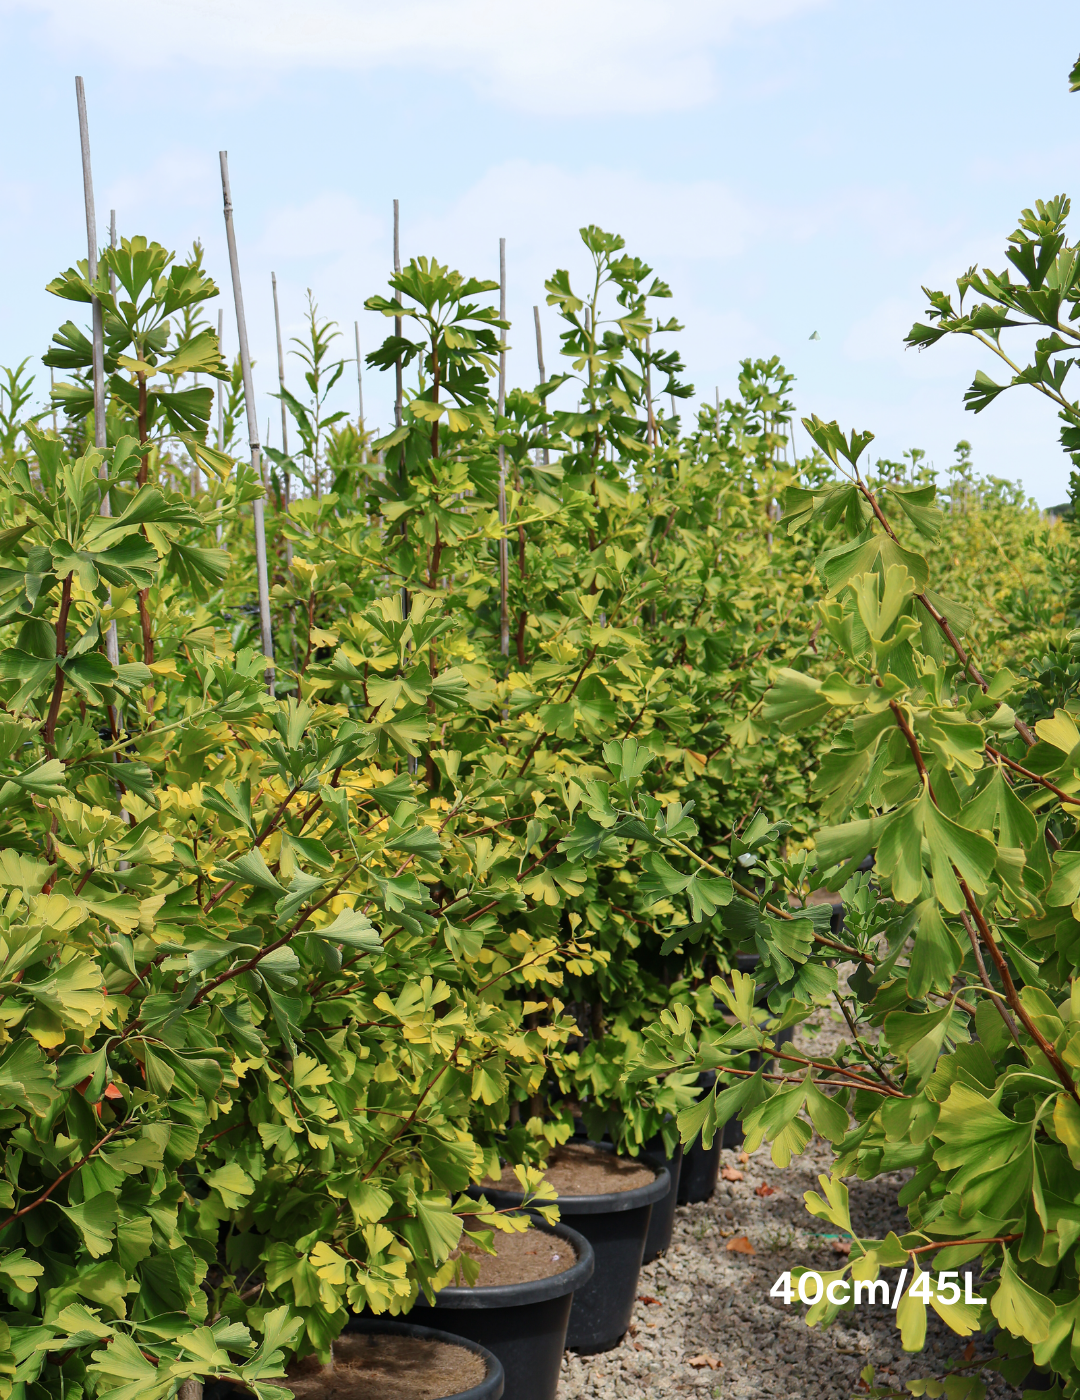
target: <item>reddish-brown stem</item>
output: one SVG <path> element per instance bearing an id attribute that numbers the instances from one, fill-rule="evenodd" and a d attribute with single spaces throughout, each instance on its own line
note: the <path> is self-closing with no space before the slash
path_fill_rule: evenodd
<path id="1" fill-rule="evenodd" d="M 264 827 L 262 831 L 254 840 L 253 847 L 257 847 L 271 835 L 278 825 L 288 805 L 299 790 L 302 784 L 296 784 L 281 804 L 274 815 Z M 204 912 L 208 912 L 237 885 L 238 881 L 233 880 L 228 882 L 215 894 L 208 901 L 204 908 Z"/>
<path id="2" fill-rule="evenodd" d="M 988 684 L 963 647 L 945 616 L 935 607 L 923 591 L 914 595 L 943 633 L 969 678 L 985 692 L 989 689 Z M 862 481 L 857 479 L 858 488 L 871 507 L 877 519 L 891 539 L 899 543 L 894 530 L 882 511 L 876 497 Z M 1014 727 L 1029 746 L 1034 746 L 1036 738 L 1028 726 L 1017 717 L 1014 721 Z"/>
<path id="3" fill-rule="evenodd" d="M 872 1057 L 868 1048 L 860 1037 L 855 1023 L 838 991 L 834 991 L 833 996 L 839 1006 L 853 1038 L 855 1044 L 862 1050 L 865 1060 L 869 1063 L 871 1068 L 881 1081 L 893 1087 L 881 1067 Z"/>
<path id="4" fill-rule="evenodd" d="M 63 1173 L 36 1199 L 28 1205 L 15 1212 L 0 1225 L 0 1232 L 19 1219 L 27 1215 L 47 1200 L 60 1185 L 80 1170 L 82 1166 L 100 1151 L 125 1125 L 120 1125 L 108 1131 L 102 1139 L 97 1143 L 73 1166 Z"/>
<path id="5" fill-rule="evenodd" d="M 589 652 L 568 694 L 561 703 L 567 703 L 574 695 L 588 667 L 592 662 L 598 649 L 595 645 Z M 542 728 L 536 739 L 527 754 L 518 772 L 518 778 L 522 775 L 528 766 L 538 747 L 545 737 L 545 732 Z M 556 703 L 554 697 L 551 703 Z"/>
<path id="6" fill-rule="evenodd" d="M 1020 1234 L 1013 1233 L 1005 1236 L 942 1241 L 906 1250 L 908 1254 L 914 1255 L 949 1247 L 963 1247 L 978 1244 L 982 1245 L 999 1244 L 1003 1245 L 1021 1238 Z"/>
<path id="7" fill-rule="evenodd" d="M 1042 1052 L 1069 1093 L 1080 1103 L 1080 1097 L 1069 1073 L 1054 1049 L 1034 1024 L 1021 1002 L 1014 986 L 1009 968 L 967 883 L 954 866 L 953 870 L 965 899 L 968 909 L 978 928 L 981 939 L 988 949 L 1001 978 L 1008 1004 Z M 916 738 L 901 709 L 895 702 L 890 702 L 890 707 L 909 745 L 921 778 L 932 801 L 937 805 L 933 790 Z M 964 918 L 965 925 L 972 943 L 981 977 L 988 991 L 993 991 L 978 949 L 973 930 Z M 1004 1016 L 1005 1022 L 1014 1038 L 1018 1039 L 1014 1025 L 1010 1025 L 1009 1018 Z M 1004 1010 L 993 995 L 1000 1012 Z"/>
<path id="8" fill-rule="evenodd" d="M 306 671 L 309 665 L 312 651 L 312 631 L 314 627 L 314 613 L 316 597 L 313 589 L 309 595 L 307 610 L 307 646 L 302 670 Z"/>
<path id="9" fill-rule="evenodd" d="M 148 666 L 153 665 L 154 655 L 154 640 L 148 600 L 149 588 L 139 589 L 137 596 L 139 616 L 143 647 L 143 663 Z M 137 373 L 138 395 L 137 424 L 140 444 L 145 444 L 148 439 L 147 394 L 145 373 Z M 140 488 L 146 485 L 148 476 L 148 454 L 143 453 L 136 482 Z M 146 525 L 142 527 L 142 534 L 146 536 Z"/>
<path id="10" fill-rule="evenodd" d="M 831 939 L 815 931 L 813 935 L 814 941 L 843 953 L 849 958 L 861 960 L 873 966 L 874 960 L 870 955 Z M 789 921 L 797 919 L 801 916 L 785 910 L 766 900 L 765 908 L 775 916 Z M 756 903 L 759 897 L 755 892 L 732 879 L 733 888 Z"/>
<path id="11" fill-rule="evenodd" d="M 985 747 L 987 752 L 1000 762 L 1029 780 L 1046 788 L 1052 792 L 1064 803 L 1080 807 L 1080 796 L 1067 794 L 1048 779 L 1024 767 L 996 749 L 988 743 Z"/>
<path id="12" fill-rule="evenodd" d="M 395 1133 L 374 1163 L 364 1174 L 361 1180 L 366 1180 L 372 1176 L 389 1153 L 397 1140 L 415 1121 L 425 1100 L 451 1064 L 456 1062 L 456 1056 L 465 1038 L 461 1036 L 457 1041 L 451 1054 L 433 1077 L 417 1100 L 408 1118 Z"/>
<path id="13" fill-rule="evenodd" d="M 901 1093 L 866 1081 L 858 1085 L 858 1089 L 879 1094 L 884 1097 L 907 1097 Z M 773 1073 L 761 1073 L 763 1079 L 786 1084 L 802 1084 L 802 1076 L 789 1076 Z M 717 1068 L 717 1075 L 734 1075 L 744 1077 L 752 1077 L 761 1071 L 721 1066 Z M 821 1086 L 851 1089 L 853 1084 L 849 1081 L 818 1079 L 814 1081 L 815 1086 Z"/>
<path id="14" fill-rule="evenodd" d="M 958 877 L 961 889 L 968 907 L 1001 978 L 1006 998 L 1012 1010 L 1042 1053 L 1067 1091 L 1080 1105 L 1080 1095 L 1066 1066 L 1052 1045 L 1034 1023 L 1020 999 L 1013 982 L 1010 969 L 998 946 L 990 928 L 967 883 L 962 877 Z"/>
<path id="15" fill-rule="evenodd" d="M 516 877 L 516 882 L 520 883 L 529 874 L 543 862 L 549 854 L 557 848 L 557 842 L 544 851 L 529 867 Z M 496 899 L 466 917 L 463 922 L 470 923 L 499 904 L 500 900 Z"/>
<path id="16" fill-rule="evenodd" d="M 827 1073 L 842 1075 L 853 1084 L 878 1091 L 879 1087 L 874 1082 L 855 1072 L 840 1066 L 830 1065 L 793 1054 L 777 1047 L 766 1053 L 777 1059 L 819 1069 Z M 891 1095 L 895 1097 L 905 1097 L 901 1091 L 891 1086 L 887 1086 Z"/>
<path id="17" fill-rule="evenodd" d="M 60 606 L 55 629 L 56 663 L 54 685 L 46 720 L 42 731 L 45 744 L 51 749 L 54 747 L 54 736 L 64 689 L 65 675 L 62 662 L 67 652 L 66 630 L 71 601 L 73 574 L 68 574 L 63 581 Z"/>
<path id="18" fill-rule="evenodd" d="M 345 873 L 333 888 L 321 899 L 309 908 L 291 929 L 280 938 L 258 952 L 240 967 L 228 970 L 200 989 L 189 1004 L 190 1009 L 194 1009 L 208 994 L 224 983 L 254 969 L 266 956 L 289 943 L 311 916 L 332 899 L 356 868 L 355 862 Z"/>
<path id="19" fill-rule="evenodd" d="M 961 920 L 969 939 L 980 980 L 990 996 L 993 1004 L 1004 1023 L 1008 1032 L 1016 1044 L 1020 1045 L 1019 1032 L 1011 1016 L 993 987 L 987 971 L 976 931 L 972 924 L 969 915 L 965 912 L 961 912 Z"/>

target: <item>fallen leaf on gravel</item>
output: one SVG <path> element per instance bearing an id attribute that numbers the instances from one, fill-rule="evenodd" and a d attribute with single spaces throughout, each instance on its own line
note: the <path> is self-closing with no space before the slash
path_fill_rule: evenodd
<path id="1" fill-rule="evenodd" d="M 686 1363 L 690 1366 L 698 1369 L 702 1369 L 707 1367 L 713 1370 L 717 1370 L 721 1368 L 724 1363 L 714 1356 L 703 1353 L 689 1358 Z"/>
<path id="2" fill-rule="evenodd" d="M 721 1172 L 721 1177 L 725 1180 L 734 1182 L 744 1180 L 744 1173 L 732 1167 L 725 1165 Z"/>
<path id="3" fill-rule="evenodd" d="M 754 1248 L 746 1236 L 738 1236 L 728 1241 L 725 1249 L 729 1252 L 733 1252 L 751 1255 L 755 1253 Z"/>
<path id="4" fill-rule="evenodd" d="M 776 1189 L 767 1183 L 762 1183 L 759 1187 L 755 1189 L 755 1195 L 764 1198 L 776 1194 Z"/>
<path id="5" fill-rule="evenodd" d="M 850 1255 L 851 1247 L 851 1241 L 837 1240 L 832 1242 L 832 1248 L 835 1253 L 846 1256 Z"/>
<path id="6" fill-rule="evenodd" d="M 969 1341 L 963 1355 L 963 1360 L 967 1365 L 973 1360 L 975 1353 L 975 1345 L 973 1341 Z"/>
<path id="7" fill-rule="evenodd" d="M 636 1301 L 651 1305 L 660 1305 L 660 1300 L 650 1295 L 640 1295 Z"/>

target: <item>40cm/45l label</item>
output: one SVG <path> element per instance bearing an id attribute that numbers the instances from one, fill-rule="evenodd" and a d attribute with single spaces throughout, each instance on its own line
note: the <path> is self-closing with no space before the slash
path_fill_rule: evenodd
<path id="1" fill-rule="evenodd" d="M 861 1306 L 871 1304 L 888 1306 L 895 1310 L 903 1296 L 909 1270 L 904 1268 L 892 1289 L 885 1279 L 865 1280 L 833 1279 L 826 1285 L 821 1275 L 815 1271 L 803 1272 L 793 1285 L 791 1271 L 783 1272 L 771 1287 L 769 1296 L 780 1298 L 788 1306 L 795 1300 L 811 1307 L 825 1298 L 829 1304 Z M 935 1300 L 948 1305 L 959 1303 L 982 1305 L 988 1301 L 974 1294 L 971 1272 L 963 1273 L 963 1293 L 958 1281 L 961 1276 L 959 1271 L 948 1270 L 938 1273 L 935 1284 L 933 1276 L 927 1272 L 917 1273 L 907 1294 L 928 1304 Z"/>

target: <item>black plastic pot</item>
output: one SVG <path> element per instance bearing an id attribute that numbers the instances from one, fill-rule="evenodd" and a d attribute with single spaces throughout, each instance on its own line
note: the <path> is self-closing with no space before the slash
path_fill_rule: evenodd
<path id="1" fill-rule="evenodd" d="M 346 1327 L 346 1332 L 389 1334 L 462 1346 L 478 1355 L 485 1364 L 485 1379 L 477 1385 L 441 1400 L 502 1400 L 505 1386 L 504 1373 L 500 1361 L 484 1347 L 469 1339 L 446 1332 L 411 1323 L 380 1318 L 356 1317 Z M 231 1382 L 212 1381 L 204 1387 L 204 1400 L 251 1400 L 252 1392 L 233 1386 Z"/>
<path id="2" fill-rule="evenodd" d="M 707 1151 L 702 1146 L 700 1133 L 684 1151 L 677 1193 L 678 1205 L 707 1201 L 714 1195 L 719 1169 L 721 1145 L 727 1146 L 726 1131 L 729 1124 L 725 1126 L 725 1136 L 723 1142 L 719 1133 L 713 1140 L 712 1146 Z M 711 1093 L 716 1079 L 715 1070 L 702 1071 L 698 1078 L 699 1098 Z"/>
<path id="3" fill-rule="evenodd" d="M 658 1136 L 646 1143 L 646 1151 L 663 1162 L 672 1180 L 667 1195 L 653 1205 L 642 1262 L 646 1264 L 652 1262 L 670 1247 L 683 1160 L 683 1149 L 681 1143 L 676 1146 L 674 1154 L 668 1157 L 664 1151 L 662 1138 Z"/>
<path id="4" fill-rule="evenodd" d="M 645 1152 L 637 1159 L 657 1172 L 653 1181 L 632 1190 L 585 1196 L 561 1195 L 556 1200 L 562 1218 L 572 1218 L 574 1227 L 589 1241 L 595 1253 L 595 1271 L 592 1280 L 574 1294 L 566 1338 L 566 1347 L 586 1354 L 605 1352 L 617 1346 L 630 1323 L 652 1206 L 666 1196 L 670 1188 L 670 1176 L 662 1161 Z M 521 1204 L 522 1192 L 485 1189 L 483 1193 L 489 1202 L 499 1208 Z M 602 1151 L 614 1152 L 611 1144 L 588 1144 Z"/>
<path id="5" fill-rule="evenodd" d="M 571 1307 L 575 1293 L 592 1279 L 595 1262 L 592 1246 L 582 1234 L 562 1223 L 552 1226 L 533 1215 L 534 1226 L 563 1240 L 577 1257 L 577 1262 L 563 1272 L 543 1279 L 509 1285 L 448 1287 L 438 1292 L 433 1308 L 420 1296 L 412 1315 L 482 1345 L 498 1358 L 504 1370 L 508 1400 L 555 1400 Z"/>

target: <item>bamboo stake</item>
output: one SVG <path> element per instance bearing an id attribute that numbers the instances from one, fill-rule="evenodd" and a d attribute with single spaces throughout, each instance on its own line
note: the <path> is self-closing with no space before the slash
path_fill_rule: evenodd
<path id="1" fill-rule="evenodd" d="M 399 275 L 401 270 L 400 253 L 400 213 L 399 200 L 395 198 L 393 202 L 393 254 L 395 275 Z M 399 356 L 396 362 L 395 426 L 400 428 L 402 424 L 403 399 L 402 362 Z M 407 588 L 403 586 L 400 591 L 402 619 L 408 618 L 410 609 L 409 594 Z M 406 479 L 405 456 L 402 452 L 399 473 L 399 487 L 403 497 L 405 493 Z M 403 323 L 401 317 L 395 317 L 395 334 L 399 339 L 402 334 Z M 407 526 L 403 516 L 401 526 L 402 537 L 406 534 Z M 415 772 L 415 760 L 410 759 L 410 772 Z M 395 296 L 401 295 L 395 289 Z"/>
<path id="2" fill-rule="evenodd" d="M 116 211 L 110 209 L 110 248 L 115 249 L 117 245 L 116 234 Z M 110 292 L 115 301 L 117 292 L 116 277 L 111 265 L 109 270 Z"/>
<path id="3" fill-rule="evenodd" d="M 541 324 L 538 305 L 534 305 L 534 319 L 539 377 L 541 385 L 546 382 L 546 376 L 543 353 Z M 544 465 L 549 465 L 549 448 L 545 445 L 542 451 L 542 460 Z"/>
<path id="4" fill-rule="evenodd" d="M 359 415 L 359 423 L 361 434 L 363 434 L 365 414 L 364 410 L 362 376 L 362 367 L 358 321 L 354 321 L 354 326 L 358 391 Z M 367 461 L 366 448 L 361 447 L 361 461 Z"/>
<path id="5" fill-rule="evenodd" d="M 395 276 L 401 273 L 400 251 L 400 210 L 399 201 L 396 197 L 393 201 L 393 254 Z M 396 366 L 395 426 L 401 428 L 403 419 L 403 393 L 402 362 L 399 356 Z M 403 620 L 410 616 L 410 599 L 407 587 L 403 585 L 400 590 L 401 611 Z M 403 450 L 400 457 L 399 488 L 403 497 L 407 483 L 405 457 Z M 408 772 L 415 776 L 418 768 L 418 759 L 410 756 L 408 760 Z M 395 335 L 400 338 L 402 334 L 403 323 L 401 317 L 395 317 Z M 401 532 L 403 538 L 407 531 L 406 517 L 402 517 Z M 395 289 L 395 296 L 401 295 Z"/>
<path id="6" fill-rule="evenodd" d="M 261 457 L 248 342 L 233 219 L 233 213 L 226 150 L 219 153 L 222 182 L 224 214 L 234 297 L 252 469 L 258 479 L 262 480 Z M 264 513 L 264 497 L 259 497 L 253 503 L 253 509 L 262 650 L 269 663 L 266 672 L 266 683 L 272 696 L 274 692 L 274 652 L 270 612 Z"/>
<path id="7" fill-rule="evenodd" d="M 217 402 L 217 451 L 224 451 L 224 393 L 220 386 L 216 392 Z M 218 317 L 218 330 L 219 352 L 223 356 L 222 348 L 223 338 L 223 321 L 224 315 L 223 310 L 219 308 Z"/>
<path id="8" fill-rule="evenodd" d="M 80 136 L 84 190 L 84 200 L 88 247 L 88 274 L 91 285 L 96 281 L 98 270 L 96 219 L 84 84 L 81 76 L 76 76 L 76 89 Z M 106 449 L 104 383 L 104 347 L 103 314 L 100 301 L 92 294 L 92 362 L 95 447 L 102 451 Z M 111 515 L 111 501 L 109 508 L 103 508 L 102 514 Z"/>
<path id="9" fill-rule="evenodd" d="M 399 275 L 401 271 L 399 234 L 400 226 L 399 200 L 395 198 L 393 202 L 393 250 L 395 275 Z M 395 427 L 400 427 L 402 423 L 403 390 L 402 375 L 402 363 L 400 357 L 396 361 Z M 402 334 L 402 317 L 395 317 L 395 334 L 399 339 Z"/>
<path id="10" fill-rule="evenodd" d="M 96 218 L 84 83 L 81 76 L 76 76 L 76 90 L 82 164 L 88 253 L 88 275 L 91 286 L 96 281 L 98 268 Z M 107 449 L 104 374 L 104 332 L 102 307 L 97 297 L 92 295 L 92 350 L 95 447 L 104 453 Z M 107 658 L 114 667 L 119 664 L 118 638 L 115 618 L 106 630 L 105 641 Z M 111 518 L 111 495 L 107 489 L 101 500 L 100 515 Z M 120 706 L 109 706 L 110 720 L 113 728 L 119 735 L 120 719 Z M 108 468 L 103 461 L 99 472 L 107 480 Z"/>
<path id="11" fill-rule="evenodd" d="M 192 457 L 191 474 L 191 493 L 193 498 L 197 498 L 201 489 L 201 483 L 197 458 Z M 111 212 L 110 232 L 111 246 L 115 249 L 116 243 L 115 210 Z M 115 281 L 110 268 L 110 278 L 112 293 L 114 300 L 116 295 Z M 198 374 L 194 373 L 194 386 L 198 387 Z"/>
<path id="12" fill-rule="evenodd" d="M 224 392 L 221 381 L 217 381 L 215 392 L 217 411 L 216 443 L 218 452 L 224 452 Z M 224 311 L 219 308 L 218 315 L 218 332 L 219 354 L 222 354 L 223 330 Z M 218 546 L 222 547 L 223 530 L 219 519 L 216 525 L 216 541 Z"/>
<path id="13" fill-rule="evenodd" d="M 287 436 L 287 412 L 284 397 L 285 383 L 284 363 L 276 275 L 272 270 L 272 281 L 279 384 L 282 395 L 281 404 L 282 456 L 288 457 Z M 285 469 L 284 478 L 284 490 L 285 510 L 288 514 L 291 499 L 291 476 Z M 293 552 L 291 540 L 286 537 L 285 546 L 287 566 L 291 566 Z"/>
<path id="14" fill-rule="evenodd" d="M 499 543 L 500 615 L 500 652 L 505 657 L 509 657 L 508 564 L 508 542 L 506 534 L 508 520 L 506 486 L 505 448 L 501 442 L 498 447 L 499 479 L 498 511 L 501 528 Z M 497 412 L 500 419 L 505 415 L 506 339 L 505 329 L 500 329 L 500 340 L 498 403 Z M 500 320 L 505 320 L 506 310 L 506 275 L 505 238 L 499 238 L 500 289 Z"/>
<path id="15" fill-rule="evenodd" d="M 278 295 L 276 277 L 276 272 L 271 272 L 276 337 L 277 359 L 279 386 L 283 392 L 285 388 L 285 379 L 283 349 L 281 333 Z M 284 398 L 282 397 L 280 405 L 281 410 L 282 448 L 283 455 L 288 455 L 287 438 L 287 413 Z"/>
<path id="16" fill-rule="evenodd" d="M 649 446 L 655 451 L 657 443 L 657 431 L 653 408 L 651 381 L 651 336 L 646 336 L 646 373 L 645 377 L 648 421 Z"/>

